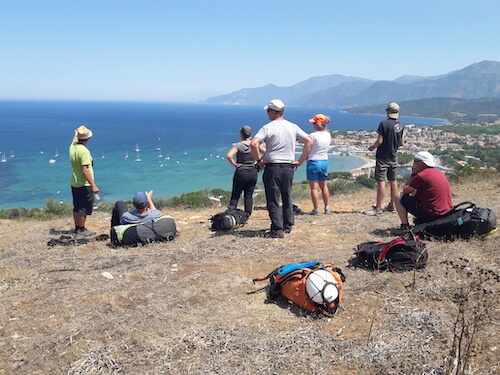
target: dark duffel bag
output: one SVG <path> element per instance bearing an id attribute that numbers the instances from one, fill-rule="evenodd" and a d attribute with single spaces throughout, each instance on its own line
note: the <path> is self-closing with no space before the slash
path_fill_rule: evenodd
<path id="1" fill-rule="evenodd" d="M 474 203 L 466 201 L 456 205 L 450 213 L 431 222 L 421 223 L 417 224 L 413 229 L 414 234 L 419 234 L 425 238 L 430 238 L 439 239 L 447 241 L 452 241 L 458 238 L 464 239 L 468 239 L 475 236 L 482 237 L 495 232 L 497 228 L 496 217 L 495 213 L 491 210 L 487 208 L 479 208 Z"/>

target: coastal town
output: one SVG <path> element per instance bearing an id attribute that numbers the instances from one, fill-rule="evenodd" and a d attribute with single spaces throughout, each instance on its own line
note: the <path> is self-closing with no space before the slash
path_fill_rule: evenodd
<path id="1" fill-rule="evenodd" d="M 500 134 L 483 134 L 475 135 L 473 134 L 461 135 L 439 126 L 417 126 L 413 124 L 405 125 L 405 143 L 398 151 L 402 153 L 413 154 L 423 150 L 429 151 L 437 148 L 441 150 L 445 150 L 464 151 L 461 144 L 471 145 L 476 144 L 483 147 L 492 146 L 498 147 L 500 143 Z M 361 157 L 366 161 L 365 165 L 353 171 L 353 176 L 362 175 L 370 175 L 375 164 L 374 155 L 376 153 L 368 151 L 368 147 L 372 145 L 377 136 L 376 128 L 372 130 L 344 131 L 332 131 L 332 145 L 331 150 L 334 154 L 343 155 L 353 155 Z M 473 155 L 465 155 L 465 159 L 474 159 Z M 467 160 L 457 162 L 463 165 L 467 165 Z"/>

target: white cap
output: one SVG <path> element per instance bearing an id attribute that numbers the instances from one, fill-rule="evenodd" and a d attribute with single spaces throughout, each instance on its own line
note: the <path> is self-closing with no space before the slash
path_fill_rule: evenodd
<path id="1" fill-rule="evenodd" d="M 272 99 L 264 108 L 264 110 L 272 109 L 278 112 L 282 112 L 284 110 L 285 106 L 283 102 L 279 99 Z"/>
<path id="2" fill-rule="evenodd" d="M 415 161 L 421 161 L 429 167 L 435 167 L 436 164 L 435 164 L 433 155 L 430 153 L 426 151 L 421 151 L 417 153 L 414 158 Z"/>

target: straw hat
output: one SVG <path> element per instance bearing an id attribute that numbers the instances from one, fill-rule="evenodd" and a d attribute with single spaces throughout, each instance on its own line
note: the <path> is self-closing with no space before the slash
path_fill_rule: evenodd
<path id="1" fill-rule="evenodd" d="M 80 140 L 86 140 L 92 137 L 93 134 L 91 130 L 86 127 L 87 126 L 81 125 L 77 130 L 77 138 Z"/>

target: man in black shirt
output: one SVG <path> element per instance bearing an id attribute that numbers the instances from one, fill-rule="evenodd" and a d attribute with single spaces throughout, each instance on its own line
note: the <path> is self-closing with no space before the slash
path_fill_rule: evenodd
<path id="1" fill-rule="evenodd" d="M 368 147 L 369 151 L 376 149 L 376 159 L 375 178 L 377 182 L 377 193 L 376 204 L 372 210 L 365 213 L 372 216 L 382 215 L 383 211 L 382 207 L 385 196 L 385 184 L 388 179 L 390 187 L 391 198 L 386 210 L 392 212 L 394 211 L 394 202 L 398 195 L 398 190 L 396 181 L 397 153 L 398 148 L 403 145 L 404 141 L 403 131 L 405 126 L 397 120 L 399 115 L 399 105 L 394 102 L 390 102 L 386 109 L 387 116 L 388 118 L 380 123 L 377 131 L 378 135 L 377 139 L 372 146 Z"/>

